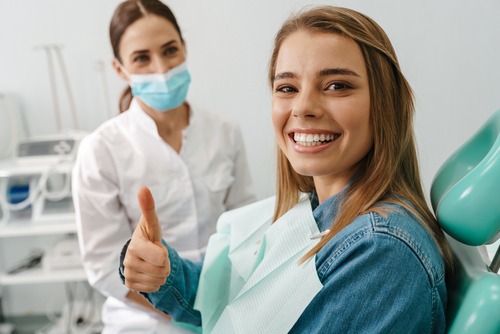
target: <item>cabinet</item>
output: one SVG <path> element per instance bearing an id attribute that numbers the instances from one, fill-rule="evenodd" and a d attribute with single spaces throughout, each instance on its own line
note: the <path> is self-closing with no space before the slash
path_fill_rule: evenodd
<path id="1" fill-rule="evenodd" d="M 25 200 L 28 195 L 22 193 L 23 189 L 34 190 L 42 177 L 43 168 L 28 165 L 4 168 L 0 164 L 0 295 L 4 313 L 7 319 L 19 317 L 42 318 L 41 322 L 37 324 L 35 333 L 98 333 L 100 326 L 100 308 L 103 298 L 88 285 L 86 276 L 81 264 L 76 237 L 77 230 L 70 190 L 58 198 L 50 198 L 51 194 L 40 193 L 30 205 L 20 210 L 11 210 L 10 204 L 16 204 L 15 195 L 17 190 Z M 71 164 L 61 163 L 51 170 L 50 177 L 43 186 L 54 194 L 58 193 L 56 186 L 67 187 L 66 178 L 70 178 Z M 34 252 L 41 254 L 41 259 L 34 266 L 11 273 L 7 272 L 32 256 Z M 32 328 L 23 332 L 22 323 L 16 323 L 16 333 L 33 332 Z"/>
<path id="2" fill-rule="evenodd" d="M 59 269 L 49 270 L 40 263 L 32 268 L 26 269 L 14 274 L 7 273 L 6 269 L 27 258 L 34 248 L 48 250 L 63 238 L 76 237 L 76 225 L 73 220 L 63 220 L 50 223 L 24 222 L 6 223 L 0 224 L 0 244 L 2 251 L 0 281 L 1 295 L 3 300 L 3 309 L 8 318 L 32 316 L 39 318 L 35 333 L 67 333 L 66 329 L 82 317 L 87 320 L 85 327 L 81 326 L 81 332 L 76 328 L 71 329 L 70 333 L 99 333 L 100 323 L 100 308 L 102 304 L 102 298 L 88 285 L 85 273 L 81 266 L 70 267 L 66 269 Z M 29 330 L 23 331 L 22 327 L 25 319 L 16 325 L 16 333 L 33 333 L 33 323 Z"/>
<path id="3" fill-rule="evenodd" d="M 64 282 L 71 282 L 86 281 L 85 273 L 82 267 L 78 268 L 68 269 L 46 270 L 39 265 L 30 268 L 14 274 L 9 274 L 4 271 L 0 274 L 0 286 L 28 284 Z M 0 242 L 6 239 L 35 238 L 42 236 L 57 236 L 72 235 L 76 234 L 76 226 L 74 221 L 66 220 L 61 222 L 51 223 L 43 223 L 23 222 L 18 224 L 14 223 L 5 223 L 0 225 Z M 12 256 L 13 250 L 6 249 L 2 253 L 7 256 Z M 14 264 L 9 264 L 4 270 Z M 19 242 L 19 240 L 12 240 L 15 242 Z M 30 240 L 24 240 L 29 243 Z"/>
<path id="4" fill-rule="evenodd" d="M 76 237 L 76 226 L 73 220 L 63 220 L 58 222 L 48 223 L 27 222 L 19 223 L 8 223 L 0 224 L 0 241 L 1 253 L 0 294 L 3 300 L 3 309 L 8 319 L 23 319 L 15 321 L 16 333 L 54 334 L 59 333 L 100 333 L 102 326 L 100 319 L 100 309 L 104 299 L 88 285 L 85 273 L 81 266 L 72 268 L 49 270 L 40 263 L 32 268 L 23 270 L 14 274 L 9 274 L 5 270 L 25 259 L 34 248 L 50 249 L 63 238 Z M 84 325 L 79 324 L 81 318 L 85 319 Z M 30 320 L 31 324 L 27 327 Z"/>

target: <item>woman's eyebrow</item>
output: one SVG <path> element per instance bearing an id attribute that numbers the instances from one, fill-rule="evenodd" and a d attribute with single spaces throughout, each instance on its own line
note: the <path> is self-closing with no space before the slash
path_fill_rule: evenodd
<path id="1" fill-rule="evenodd" d="M 150 51 L 147 49 L 143 49 L 145 50 L 136 50 L 131 53 L 131 55 L 138 54 L 142 54 L 147 53 Z M 162 49 L 167 47 L 171 45 L 176 43 L 175 39 L 167 42 L 161 46 Z"/>
<path id="2" fill-rule="evenodd" d="M 338 75 L 348 75 L 357 77 L 361 77 L 359 74 L 352 70 L 344 68 L 330 68 L 319 71 L 319 76 L 325 77 L 323 76 Z M 273 77 L 273 82 L 277 80 L 294 78 L 296 77 L 294 73 L 290 72 L 283 72 L 276 74 L 274 78 Z"/>
<path id="3" fill-rule="evenodd" d="M 360 75 L 354 71 L 344 68 L 328 68 L 330 69 L 325 69 L 320 71 L 319 74 L 319 76 L 341 75 L 349 75 L 353 76 L 360 77 Z"/>
<path id="4" fill-rule="evenodd" d="M 273 82 L 277 80 L 286 79 L 295 78 L 295 75 L 291 72 L 283 72 L 276 74 L 274 78 L 273 77 Z"/>
<path id="5" fill-rule="evenodd" d="M 131 53 L 130 56 L 132 56 L 136 54 L 144 54 L 149 52 L 150 51 L 146 49 L 144 50 L 136 50 Z"/>
<path id="6" fill-rule="evenodd" d="M 171 40 L 161 46 L 161 48 L 165 48 L 171 45 L 176 43 L 177 41 L 173 39 L 174 40 Z"/>

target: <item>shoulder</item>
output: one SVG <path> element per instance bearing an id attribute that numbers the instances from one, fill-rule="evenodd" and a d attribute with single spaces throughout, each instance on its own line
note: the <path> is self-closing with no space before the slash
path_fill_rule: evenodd
<path id="1" fill-rule="evenodd" d="M 121 128 L 125 124 L 129 122 L 130 115 L 126 112 L 124 112 L 104 122 L 86 136 L 81 142 L 100 142 L 113 139 L 121 132 Z"/>
<path id="2" fill-rule="evenodd" d="M 327 306 L 328 314 L 336 314 L 338 318 L 326 317 L 318 326 L 325 329 L 334 328 L 340 332 L 373 333 L 399 332 L 420 333 L 441 332 L 445 325 L 445 312 L 447 296 L 444 278 L 444 263 L 434 242 L 421 223 L 402 207 L 392 206 L 385 216 L 374 212 L 360 216 L 328 242 L 317 254 L 315 259 L 318 276 L 324 287 L 318 294 L 304 314 L 304 319 L 309 319 Z"/>
<path id="3" fill-rule="evenodd" d="M 426 276 L 430 285 L 434 287 L 444 281 L 444 262 L 437 246 L 428 231 L 414 216 L 401 206 L 389 204 L 385 215 L 373 212 L 357 217 L 352 223 L 341 231 L 325 245 L 318 255 L 317 265 L 319 277 L 327 275 L 334 266 L 357 255 L 359 261 L 383 261 L 387 267 L 380 266 L 380 270 L 412 270 Z"/>
<path id="4" fill-rule="evenodd" d="M 126 112 L 125 112 L 106 121 L 94 130 L 85 136 L 81 141 L 78 148 L 78 157 L 87 159 L 93 156 L 97 159 L 103 159 L 110 158 L 110 155 L 121 150 L 126 150 L 128 139 L 125 133 L 124 126 L 130 122 L 130 115 Z"/>
<path id="5" fill-rule="evenodd" d="M 239 126 L 233 119 L 226 115 L 220 113 L 210 112 L 206 110 L 195 105 L 191 107 L 193 125 L 197 127 L 202 127 L 209 130 L 221 130 L 223 134 L 229 134 L 234 135 L 235 132 L 239 133 Z"/>
<path id="6" fill-rule="evenodd" d="M 244 142 L 241 131 L 237 123 L 227 116 L 219 113 L 212 113 L 196 107 L 191 107 L 192 113 L 190 125 L 187 134 L 196 134 L 195 137 L 198 138 L 196 145 L 203 148 L 210 155 L 221 155 L 225 156 L 230 160 L 234 160 L 244 148 Z M 202 138 L 202 142 L 198 141 Z"/>
<path id="7" fill-rule="evenodd" d="M 134 98 L 131 102 L 129 109 L 109 119 L 104 122 L 88 135 L 86 141 L 98 144 L 106 143 L 117 144 L 127 140 L 128 137 L 140 137 L 145 133 L 157 132 L 153 119 L 144 112 Z"/>

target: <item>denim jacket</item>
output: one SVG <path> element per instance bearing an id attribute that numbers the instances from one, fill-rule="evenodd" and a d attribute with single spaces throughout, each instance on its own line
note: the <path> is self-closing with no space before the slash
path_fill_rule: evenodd
<path id="1" fill-rule="evenodd" d="M 387 214 L 369 213 L 358 217 L 325 245 L 316 255 L 315 261 L 318 277 L 324 286 L 303 312 L 290 332 L 297 333 L 445 333 L 445 320 L 446 294 L 444 261 L 431 237 L 421 223 L 402 207 L 394 204 L 388 204 Z M 168 247 L 171 264 L 171 273 L 166 282 L 157 292 L 144 294 L 155 307 L 171 315 L 175 320 L 197 326 L 201 324 L 200 313 L 193 308 L 202 263 L 194 263 L 181 259 L 174 250 Z M 330 227 L 338 209 L 338 205 L 343 191 L 318 205 L 316 197 L 311 197 L 313 212 L 320 232 Z"/>

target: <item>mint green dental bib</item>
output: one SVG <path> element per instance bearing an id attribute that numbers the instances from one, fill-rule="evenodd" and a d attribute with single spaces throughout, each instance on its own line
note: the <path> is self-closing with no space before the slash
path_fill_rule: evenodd
<path id="1" fill-rule="evenodd" d="M 195 304 L 195 308 L 201 312 L 203 333 L 229 333 L 233 334 L 248 333 L 288 333 L 310 302 L 323 287 L 317 275 L 314 257 L 299 266 L 298 261 L 321 239 L 310 239 L 319 233 L 308 198 L 304 195 L 297 205 L 273 224 L 271 224 L 275 201 L 274 197 L 223 214 L 219 219 L 217 226 L 217 233 L 210 238 L 202 271 Z"/>

